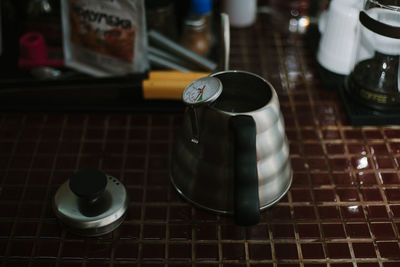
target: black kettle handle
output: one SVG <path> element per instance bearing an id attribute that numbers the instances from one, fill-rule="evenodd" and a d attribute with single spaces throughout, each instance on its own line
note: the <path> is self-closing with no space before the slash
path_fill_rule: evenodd
<path id="1" fill-rule="evenodd" d="M 234 146 L 234 216 L 236 224 L 243 226 L 249 226 L 257 224 L 260 219 L 258 184 L 257 157 L 256 152 L 256 127 L 254 119 L 250 116 L 246 115 L 238 115 L 230 118 L 229 123 L 230 127 L 233 132 Z"/>

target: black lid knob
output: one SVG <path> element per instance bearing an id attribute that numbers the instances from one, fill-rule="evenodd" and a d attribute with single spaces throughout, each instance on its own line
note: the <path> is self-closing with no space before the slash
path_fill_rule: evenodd
<path id="1" fill-rule="evenodd" d="M 69 182 L 69 186 L 72 192 L 79 197 L 88 200 L 92 200 L 98 198 L 104 191 L 106 187 L 107 183 L 107 178 L 105 174 L 98 170 L 94 169 L 87 169 L 76 172 L 71 178 Z"/>

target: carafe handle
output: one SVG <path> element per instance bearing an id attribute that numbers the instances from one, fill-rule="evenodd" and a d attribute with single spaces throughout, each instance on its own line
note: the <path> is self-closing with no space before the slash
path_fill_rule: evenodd
<path id="1" fill-rule="evenodd" d="M 254 119 L 250 116 L 246 115 L 238 115 L 230 118 L 229 122 L 230 128 L 233 132 L 234 146 L 234 216 L 236 224 L 243 226 L 249 226 L 257 224 L 260 218 L 258 184 L 257 158 L 256 151 L 256 127 Z"/>
<path id="2" fill-rule="evenodd" d="M 359 16 L 359 20 L 361 24 L 373 32 L 380 35 L 387 37 L 396 39 L 400 39 L 400 27 L 395 26 L 384 23 L 372 18 L 364 11 L 360 11 Z M 394 6 L 398 6 L 400 5 L 396 5 Z"/>

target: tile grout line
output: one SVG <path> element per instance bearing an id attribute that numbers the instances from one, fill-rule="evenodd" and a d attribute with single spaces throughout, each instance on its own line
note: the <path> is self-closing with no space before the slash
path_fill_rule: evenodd
<path id="1" fill-rule="evenodd" d="M 351 238 L 348 232 L 347 227 L 349 220 L 345 220 L 345 218 L 343 214 L 342 207 L 347 207 L 340 204 L 339 208 L 339 212 L 344 230 L 345 235 L 349 250 L 352 262 L 354 267 L 356 267 L 356 260 Z M 344 155 L 347 161 L 351 163 L 351 154 L 349 153 L 348 146 L 348 140 L 347 140 L 344 132 L 347 127 L 343 126 L 342 124 L 340 120 L 336 123 L 339 123 L 337 127 L 340 134 L 341 140 L 344 146 Z M 349 168 L 349 174 L 353 174 L 354 172 L 352 165 L 351 165 L 347 167 Z M 336 185 L 335 184 L 335 188 L 336 200 L 337 198 L 341 202 L 340 196 L 338 194 L 336 189 Z M 365 212 L 364 214 L 364 220 L 365 218 Z"/>
<path id="2" fill-rule="evenodd" d="M 165 224 L 165 249 L 164 254 L 165 258 L 165 262 L 164 266 L 166 267 L 169 266 L 169 260 L 170 230 L 169 224 L 170 222 L 170 210 L 171 190 L 168 189 L 167 194 L 167 200 L 168 202 L 166 210 L 166 216 L 164 224 Z M 171 116 L 172 117 L 168 117 L 169 121 L 168 142 L 168 166 L 170 165 L 171 159 L 171 153 L 173 138 L 172 129 L 173 131 L 173 117 Z"/>
<path id="3" fill-rule="evenodd" d="M 15 239 L 14 235 L 16 230 L 16 226 L 21 219 L 20 216 L 21 216 L 20 211 L 27 188 L 29 180 L 30 180 L 31 171 L 38 149 L 39 144 L 42 139 L 42 135 L 40 135 L 35 141 L 35 146 L 28 169 L 25 181 L 20 198 L 17 205 L 16 212 L 16 216 L 11 228 L 9 238 L 6 247 L 4 255 L 4 262 L 9 262 L 10 258 L 9 254 L 10 252 L 10 248 L 11 240 L 15 240 Z M 41 126 L 40 124 L 40 129 L 43 129 L 44 125 L 44 117 L 42 117 Z M 20 141 L 21 133 L 21 129 L 19 135 L 17 138 L 18 142 Z M 25 125 L 27 119 L 25 115 L 23 121 Z M 30 253 L 31 256 L 32 254 L 32 250 L 34 250 L 34 246 L 33 244 Z M 32 261 L 31 257 L 30 259 L 29 257 L 29 265 L 31 265 Z M 12 162 L 12 160 L 10 160 L 10 165 L 7 167 L 9 168 Z"/>
<path id="4" fill-rule="evenodd" d="M 192 223 L 191 226 L 191 259 L 192 267 L 195 267 L 196 259 L 196 240 L 197 236 L 196 235 L 195 224 Z M 192 222 L 195 215 L 195 209 L 192 204 L 191 207 L 191 214 Z"/>
<path id="5" fill-rule="evenodd" d="M 288 72 L 284 63 L 283 55 L 284 55 L 283 47 L 281 39 L 283 37 L 278 33 L 274 33 L 274 39 L 280 63 L 284 73 L 284 79 L 280 80 L 286 84 L 286 90 L 290 91 L 291 90 L 288 76 Z M 290 210 L 292 226 L 295 232 L 295 237 L 296 247 L 298 255 L 299 264 L 303 267 L 301 246 L 299 242 L 298 234 L 295 226 L 296 221 L 294 212 L 294 208 L 293 204 L 290 189 L 287 194 Z M 279 259 L 276 258 L 276 256 L 275 243 L 273 238 L 271 238 L 271 248 L 274 248 L 272 253 L 273 257 L 274 266 L 278 264 Z M 294 115 L 296 110 L 296 109 L 292 95 L 288 94 L 289 104 Z M 294 116 L 293 118 L 295 122 L 295 127 L 299 137 L 301 137 L 301 132 L 299 123 L 298 118 Z M 300 151 L 304 150 L 302 144 L 299 143 Z M 270 230 L 272 235 L 272 227 Z"/>
<path id="6" fill-rule="evenodd" d="M 379 171 L 373 162 L 372 167 L 378 187 L 381 196 L 389 219 L 394 234 L 399 238 L 399 234 L 397 228 L 394 222 L 392 214 L 391 214 L 389 202 L 384 191 L 384 185 L 380 179 L 378 175 Z M 384 262 L 381 255 L 378 245 L 377 239 L 372 230 L 372 222 L 368 219 L 368 229 L 373 241 L 373 245 L 377 256 L 379 267 L 383 267 Z M 389 144 L 389 140 L 387 138 L 384 134 L 382 128 L 380 131 L 384 139 L 383 140 L 388 151 L 391 156 L 393 162 L 393 155 Z M 372 156 L 372 152 L 369 146 L 368 140 L 365 135 L 365 131 L 362 131 L 363 137 L 367 144 L 368 153 Z M 365 212 L 369 213 L 365 207 Z M 399 242 L 397 239 L 397 243 L 399 247 Z M 363 197 L 361 193 L 359 197 Z"/>
<path id="7" fill-rule="evenodd" d="M 144 232 L 145 211 L 147 194 L 148 177 L 148 173 L 150 158 L 150 145 L 152 128 L 152 124 L 153 120 L 152 116 L 147 117 L 147 126 L 146 147 L 146 151 L 144 169 L 144 170 L 143 193 L 141 207 L 140 228 L 139 240 L 137 266 L 141 267 L 142 266 L 143 254 Z"/>
<path id="8" fill-rule="evenodd" d="M 131 117 L 132 116 L 128 115 L 125 120 L 124 131 L 125 132 L 123 144 L 123 150 L 122 165 L 120 173 L 121 183 L 126 187 L 126 191 L 127 189 L 125 178 L 125 168 L 127 159 L 127 155 L 129 139 L 130 127 L 131 121 Z M 110 262 L 109 267 L 113 267 L 115 263 L 115 257 L 116 249 L 119 245 L 113 245 L 111 246 L 110 257 Z M 120 240 L 119 236 L 117 236 L 114 231 L 112 235 L 112 244 L 117 244 Z M 129 212 L 130 200 L 128 195 L 128 204 L 126 213 L 128 213 Z M 126 217 L 125 217 L 124 221 L 123 221 L 119 227 L 120 227 L 124 224 Z M 127 216 L 127 214 L 124 215 Z"/>
<path id="9" fill-rule="evenodd" d="M 222 238 L 221 230 L 220 217 L 221 216 L 217 215 L 216 229 L 217 237 L 218 256 L 218 265 L 221 267 L 223 267 L 223 252 L 221 240 Z"/>
<path id="10" fill-rule="evenodd" d="M 79 165 L 82 154 L 83 147 L 85 142 L 85 137 L 87 132 L 88 124 L 88 115 L 85 115 L 84 120 L 83 130 L 81 134 L 80 140 L 80 144 L 75 164 L 74 172 L 75 172 L 79 169 Z M 59 248 L 58 253 L 56 258 L 57 264 L 58 267 L 61 263 L 61 259 L 62 251 L 64 247 L 64 244 L 66 240 L 67 231 L 64 227 L 61 230 L 61 235 Z"/>
<path id="11" fill-rule="evenodd" d="M 46 194 L 44 198 L 45 200 L 49 199 L 49 196 L 51 191 L 52 185 L 52 181 L 54 177 L 54 172 L 56 168 L 56 164 L 59 152 L 60 147 L 63 140 L 64 131 L 66 127 L 68 116 L 64 115 L 61 131 L 57 148 L 53 160 L 49 178 L 47 183 L 46 190 Z M 31 257 L 35 259 L 35 254 L 40 246 L 40 244 L 39 240 L 41 240 L 40 234 L 41 230 L 42 230 L 44 217 L 48 208 L 52 208 L 48 206 L 44 205 L 42 208 L 41 215 L 40 214 L 39 224 L 37 228 L 36 235 L 35 237 L 37 242 L 33 249 Z M 49 200 L 53 201 L 53 197 L 51 195 Z M 60 240 L 58 246 L 59 244 L 58 251 L 60 248 L 60 242 L 61 244 Z"/>
<path id="12" fill-rule="evenodd" d="M 20 128 L 19 132 L 14 141 L 9 161 L 7 163 L 6 169 L 3 175 L 3 177 L 0 189 L 1 189 L 0 193 L 0 197 L 3 194 L 5 181 L 9 173 L 11 167 L 12 161 L 16 153 L 17 148 L 22 135 L 22 131 Z M 15 227 L 17 216 L 17 212 L 11 224 L 11 228 L 8 235 L 7 240 L 7 244 L 4 250 L 3 260 L 6 262 L 8 258 L 7 254 L 10 249 L 10 240 L 12 239 L 13 233 Z M 1 127 L 4 127 L 5 121 L 4 115 L 3 117 L 2 115 Z M 24 119 L 24 123 L 26 119 L 26 117 L 25 116 Z"/>
<path id="13" fill-rule="evenodd" d="M 257 35 L 257 42 L 259 45 L 259 46 L 261 49 L 265 47 L 266 46 L 264 42 L 263 38 L 258 38 L 263 35 L 262 28 L 262 24 L 255 24 L 255 28 L 259 35 Z M 268 71 L 267 65 L 265 61 L 265 56 L 261 55 L 260 58 L 262 73 L 263 71 L 262 75 L 265 76 L 266 79 L 269 80 L 268 73 L 267 69 Z"/>
<path id="14" fill-rule="evenodd" d="M 334 184 L 333 182 L 332 171 L 329 164 L 329 159 L 327 150 L 324 142 L 323 135 L 319 121 L 316 116 L 314 99 L 313 99 L 310 87 L 311 87 L 309 81 L 305 75 L 305 63 L 303 58 L 296 49 L 296 58 L 298 59 L 302 77 L 304 82 L 307 94 L 308 100 L 310 103 L 312 116 L 314 117 L 314 121 L 316 125 L 313 130 L 316 130 L 318 138 L 316 143 L 321 145 L 323 150 L 323 156 L 324 160 L 328 167 L 328 171 L 331 183 Z M 331 266 L 328 259 L 328 254 L 327 241 L 323 229 L 322 222 L 319 215 L 317 202 L 315 196 L 314 189 L 311 177 L 310 169 L 307 167 L 306 171 L 309 184 L 308 188 L 311 194 L 313 209 L 316 217 L 319 233 L 321 240 L 321 244 L 322 248 L 325 258 L 327 266 Z M 333 188 L 336 198 L 336 192 L 335 188 Z M 301 142 L 304 139 L 300 138 Z M 301 132 L 300 133 L 299 132 L 301 138 Z M 342 227 L 344 227 L 342 223 Z"/>
<path id="15" fill-rule="evenodd" d="M 317 119 L 314 108 L 316 106 L 310 90 L 311 86 L 308 79 L 304 75 L 304 67 L 306 63 L 304 62 L 303 58 L 296 53 L 298 59 L 300 64 L 301 71 L 305 85 L 305 86 L 313 117 L 316 122 L 316 127 L 318 138 L 318 144 L 321 144 L 323 150 L 325 163 L 327 164 L 330 183 L 333 185 L 332 189 L 335 195 L 335 199 L 337 200 L 338 196 L 336 188 L 336 184 L 333 178 L 333 171 L 329 163 L 329 155 L 326 147 L 326 143 L 323 138 L 322 126 Z M 326 258 L 326 262 L 327 266 L 331 266 L 331 259 L 329 256 L 328 243 L 323 231 L 322 222 L 319 216 L 318 208 L 316 202 L 314 202 L 316 216 L 320 233 L 322 240 L 322 246 L 324 254 Z M 340 224 L 346 235 L 346 230 L 345 223 L 341 209 L 342 206 L 335 204 L 334 207 L 338 207 L 341 220 Z M 315 196 L 313 188 L 312 182 L 308 168 L 307 171 L 311 188 L 311 194 L 314 201 L 315 201 Z M 338 121 L 339 126 L 330 126 L 335 130 L 340 128 L 340 121 Z M 344 139 L 338 140 L 338 143 L 343 140 Z M 340 200 L 338 204 L 341 204 Z"/>
<path id="16" fill-rule="evenodd" d="M 361 192 L 361 186 L 358 186 L 360 191 L 359 194 L 360 200 L 362 203 L 362 207 L 365 214 L 366 220 L 367 225 L 369 233 L 372 239 L 372 244 L 376 253 L 379 266 L 383 267 L 382 256 L 381 258 L 380 252 L 378 248 L 376 237 L 373 232 L 372 229 L 372 224 L 369 218 L 368 217 L 368 210 L 367 208 L 368 204 L 365 204 L 363 195 Z M 372 162 L 373 157 L 374 157 L 369 145 L 368 140 L 364 132 L 361 128 L 361 132 L 363 137 L 363 143 L 365 143 L 366 144 L 367 152 L 370 156 Z M 376 168 L 374 163 L 371 164 L 372 168 L 372 173 L 373 171 L 378 186 L 378 190 L 382 193 L 382 187 L 378 178 L 378 172 Z M 387 205 L 387 199 L 386 201 L 385 197 L 383 193 L 382 198 L 384 203 L 386 203 L 385 206 L 385 210 Z M 368 156 L 367 159 L 369 159 Z"/>
<path id="17" fill-rule="evenodd" d="M 109 115 L 107 115 L 103 120 L 103 126 L 101 127 L 103 134 L 103 136 L 101 142 L 102 149 L 101 150 L 101 156 L 100 156 L 97 168 L 103 173 L 107 175 L 108 175 L 108 172 L 105 172 L 103 167 L 104 157 L 106 156 L 105 151 L 107 140 L 107 135 L 109 127 Z M 86 267 L 89 262 L 87 255 L 83 255 L 85 256 L 81 259 L 83 267 Z M 84 248 L 85 254 L 87 254 L 89 245 L 88 246 L 88 241 L 86 238 L 84 241 Z M 108 177 L 107 180 L 108 182 Z"/>

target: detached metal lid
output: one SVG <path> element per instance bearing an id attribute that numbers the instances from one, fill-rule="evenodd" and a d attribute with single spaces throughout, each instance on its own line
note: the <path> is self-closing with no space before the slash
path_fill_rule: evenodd
<path id="1" fill-rule="evenodd" d="M 122 222 L 125 216 L 128 205 L 128 196 L 125 187 L 120 181 L 113 177 L 94 169 L 80 170 L 75 174 L 58 189 L 54 197 L 53 207 L 55 215 L 59 220 L 70 232 L 84 236 L 98 236 L 106 234 L 117 228 Z"/>

